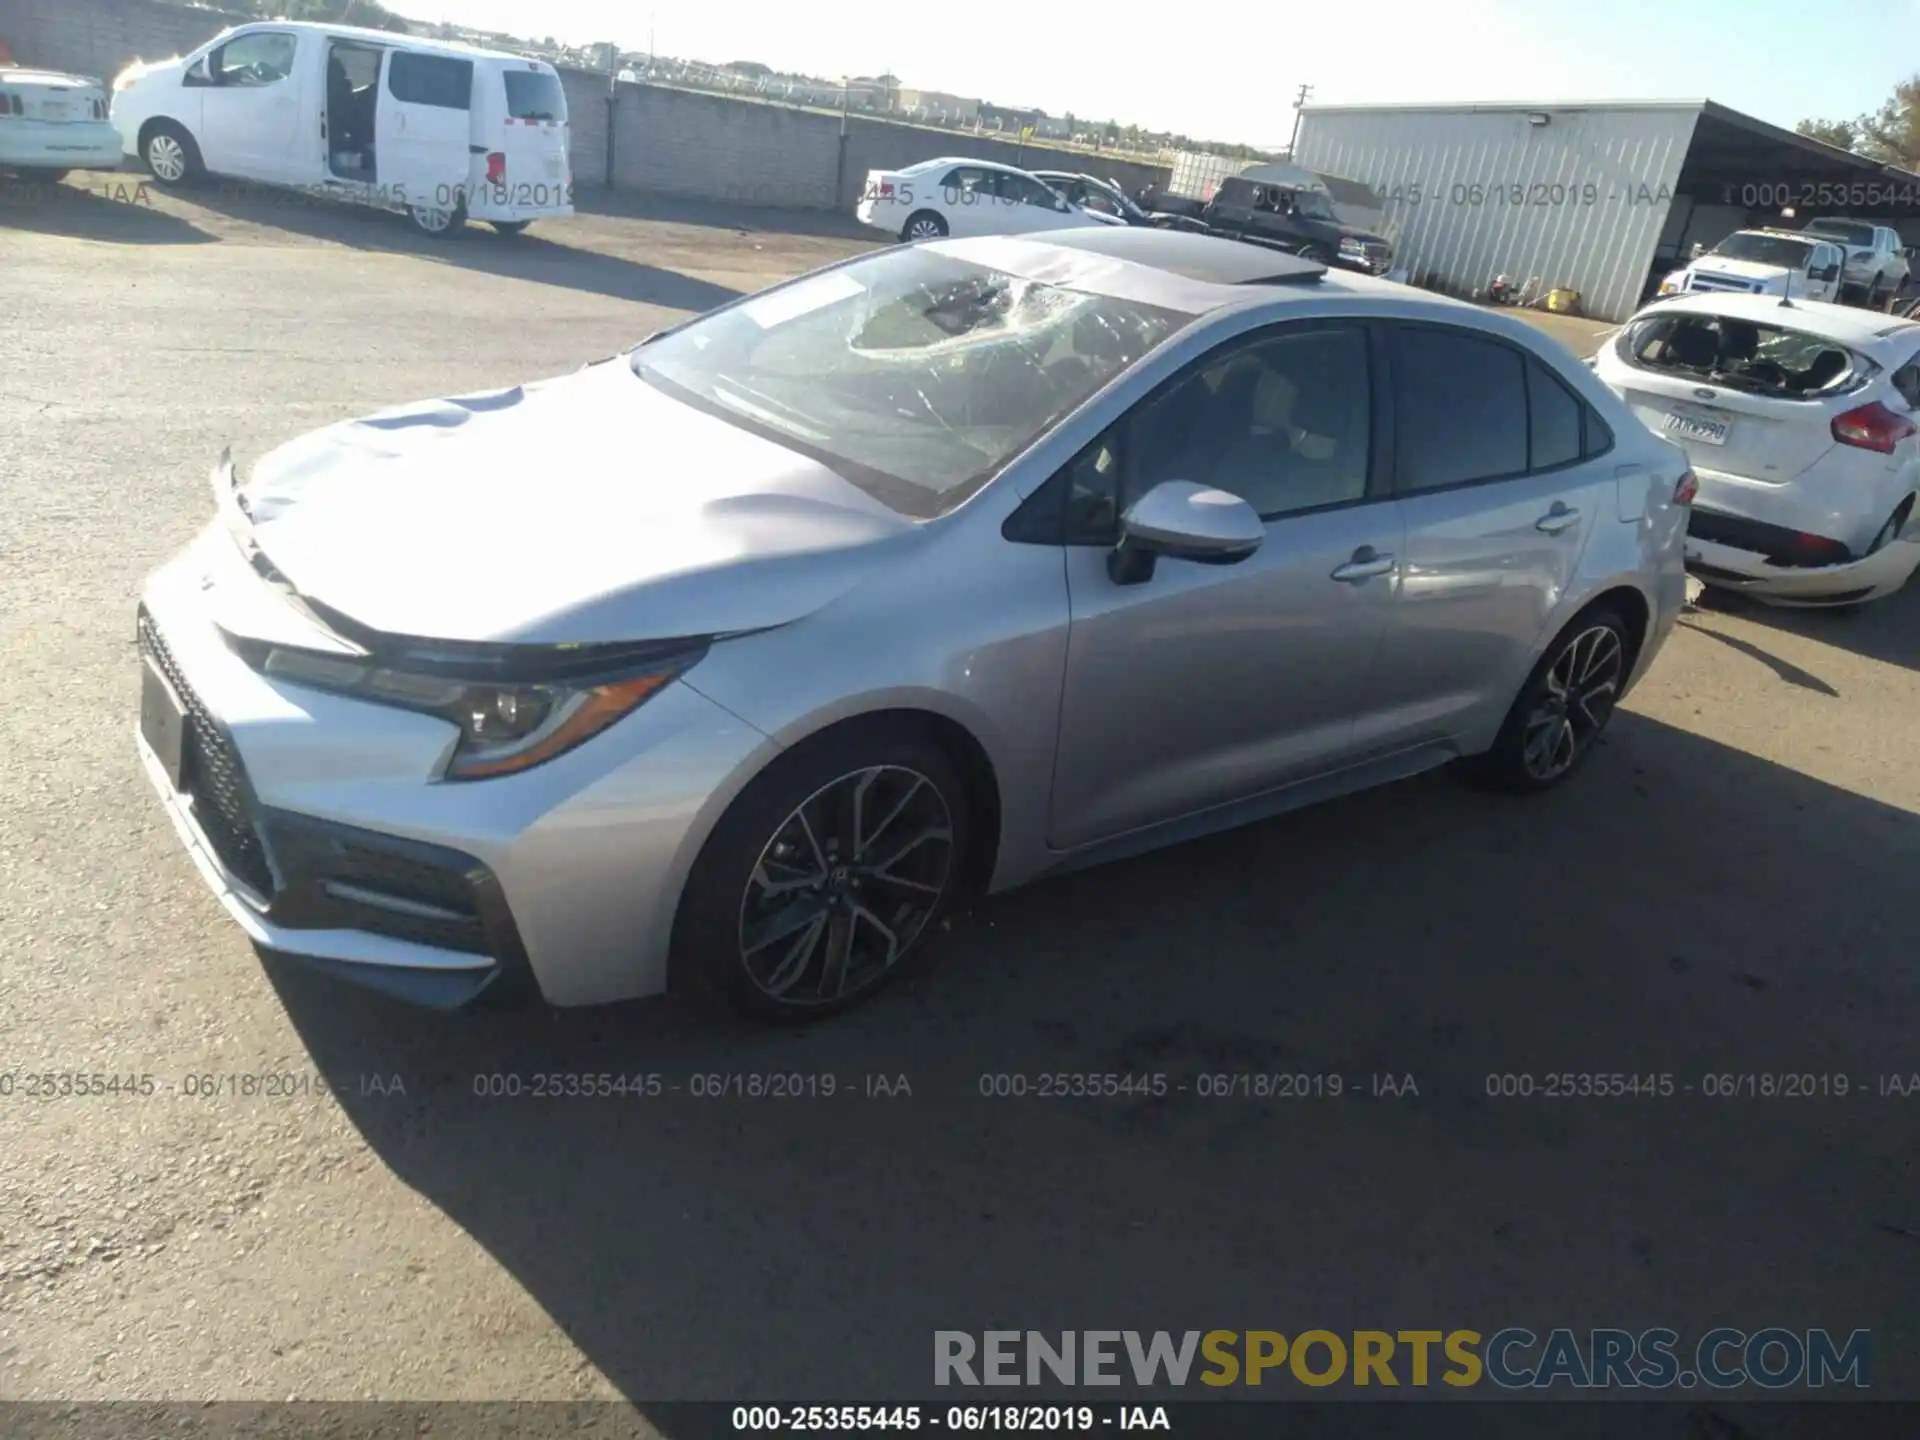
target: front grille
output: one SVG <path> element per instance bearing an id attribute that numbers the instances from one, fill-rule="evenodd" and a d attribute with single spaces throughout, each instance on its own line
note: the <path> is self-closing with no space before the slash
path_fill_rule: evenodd
<path id="1" fill-rule="evenodd" d="M 182 702 L 186 717 L 182 788 L 192 798 L 194 819 L 225 870 L 264 898 L 274 890 L 273 874 L 254 822 L 250 791 L 239 755 L 185 678 L 149 616 L 143 610 L 138 621 L 139 649 L 157 664 Z"/>
<path id="2" fill-rule="evenodd" d="M 1697 291 L 1708 290 L 1750 293 L 1757 289 L 1757 284 L 1749 281 L 1716 276 L 1696 274 L 1691 279 L 1690 289 Z"/>

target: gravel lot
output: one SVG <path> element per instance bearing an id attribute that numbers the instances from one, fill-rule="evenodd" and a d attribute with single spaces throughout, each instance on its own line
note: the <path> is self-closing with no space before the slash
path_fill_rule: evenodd
<path id="1" fill-rule="evenodd" d="M 1717 606 L 1692 614 L 1577 783 L 1531 803 L 1484 797 L 1435 776 L 994 900 L 956 925 L 925 972 L 860 1013 L 801 1035 L 702 1026 L 669 1006 L 451 1017 L 408 1010 L 258 958 L 199 883 L 135 765 L 132 610 L 141 576 L 205 522 L 207 464 L 391 402 L 563 372 L 676 318 L 866 244 L 837 221 L 651 207 L 435 246 L 377 215 L 218 193 L 185 202 L 100 177 L 1 204 L 0 653 L 16 700 L 0 709 L 0 1072 L 19 1077 L 0 1107 L 0 1396 L 28 1398 L 879 1398 L 927 1391 L 933 1329 L 1629 1326 L 1873 1329 L 1877 1393 L 1920 1396 L 1918 1099 L 1859 1093 L 1920 1069 L 1911 898 L 1920 860 L 1920 770 L 1906 768 L 1920 694 L 1920 592 L 1850 620 Z M 1177 1085 L 1220 1070 L 1413 1076 L 1417 1098 L 985 1100 L 982 1073 L 1162 1071 Z M 554 1070 L 692 1075 L 771 1070 L 833 1073 L 831 1101 L 477 1099 L 475 1075 Z M 1695 1091 L 1664 1099 L 1490 1100 L 1489 1073 L 1664 1072 Z M 1845 1074 L 1849 1099 L 1706 1099 L 1704 1076 L 1739 1072 Z M 54 1070 L 154 1076 L 155 1094 L 25 1099 L 25 1076 Z M 267 1071 L 328 1082 L 325 1096 L 190 1095 L 196 1077 Z M 868 1098 L 866 1076 L 906 1077 L 912 1096 Z"/>

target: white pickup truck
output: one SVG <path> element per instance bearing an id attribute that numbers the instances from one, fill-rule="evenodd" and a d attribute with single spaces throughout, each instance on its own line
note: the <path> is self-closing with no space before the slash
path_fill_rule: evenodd
<path id="1" fill-rule="evenodd" d="M 1899 234 L 1893 228 L 1866 221 L 1835 217 L 1809 221 L 1800 233 L 1838 244 L 1844 249 L 1842 281 L 1843 300 L 1857 295 L 1867 308 L 1879 309 L 1898 294 L 1909 278 L 1909 264 Z"/>
<path id="2" fill-rule="evenodd" d="M 1658 292 L 1664 298 L 1686 293 L 1713 292 L 1780 294 L 1808 300 L 1839 300 L 1843 280 L 1843 247 L 1841 242 L 1794 231 L 1759 229 L 1734 232 L 1705 254 L 1665 277 Z"/>

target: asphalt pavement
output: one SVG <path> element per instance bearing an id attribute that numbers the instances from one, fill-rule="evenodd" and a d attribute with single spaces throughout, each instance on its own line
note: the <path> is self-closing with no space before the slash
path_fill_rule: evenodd
<path id="1" fill-rule="evenodd" d="M 1575 783 L 1530 801 L 1485 796 L 1439 774 L 992 900 L 955 922 L 918 975 L 858 1012 L 803 1033 L 720 1026 L 654 1001 L 590 1012 L 420 1013 L 259 957 L 199 883 L 136 765 L 133 606 L 142 576 L 206 522 L 208 464 L 389 403 L 565 372 L 689 313 L 866 244 L 839 221 L 639 203 L 506 239 L 414 240 L 390 218 L 247 195 L 113 197 L 98 178 L 0 204 L 0 663 L 0 1076 L 0 1396 L 47 1399 L 880 1399 L 929 1389 L 934 1329 L 1674 1327 L 1871 1329 L 1877 1394 L 1920 1396 L 1918 1097 L 1882 1092 L 1920 1068 L 1912 917 L 1920 778 L 1909 752 L 1920 691 L 1920 592 L 1846 618 L 1716 604 L 1691 614 Z M 549 1100 L 488 1094 L 502 1076 L 551 1072 L 660 1077 L 659 1094 Z M 1165 1093 L 1039 1099 L 1033 1077 L 1061 1073 L 1165 1076 Z M 1669 1076 L 1670 1094 L 1546 1099 L 1555 1074 Z M 1211 1094 L 1236 1075 L 1321 1076 L 1308 1099 Z M 800 1099 L 736 1097 L 730 1075 L 813 1076 Z M 29 1076 L 131 1076 L 117 1094 L 66 1094 Z M 1786 1075 L 1824 1078 L 1810 1098 L 1756 1093 Z"/>

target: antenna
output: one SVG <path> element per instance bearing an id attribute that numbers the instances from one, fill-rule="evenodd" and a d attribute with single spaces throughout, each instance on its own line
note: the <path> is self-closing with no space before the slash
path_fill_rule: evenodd
<path id="1" fill-rule="evenodd" d="M 1797 308 L 1792 305 L 1791 296 L 1791 284 L 1794 271 L 1792 266 L 1788 266 L 1786 270 L 1782 295 L 1778 308 Z"/>

